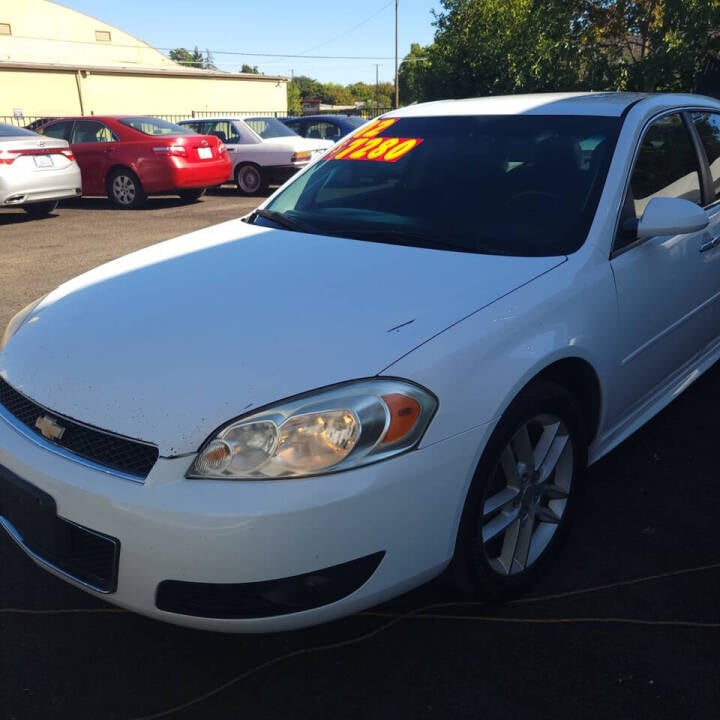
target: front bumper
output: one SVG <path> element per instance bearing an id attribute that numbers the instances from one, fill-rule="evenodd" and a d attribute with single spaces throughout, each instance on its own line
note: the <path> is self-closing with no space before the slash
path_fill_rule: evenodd
<path id="1" fill-rule="evenodd" d="M 290 178 L 296 174 L 300 170 L 307 166 L 309 162 L 277 166 L 266 166 L 262 168 L 267 184 L 272 185 L 282 185 Z"/>
<path id="2" fill-rule="evenodd" d="M 393 459 L 343 473 L 298 480 L 243 482 L 184 479 L 192 458 L 159 459 L 143 483 L 133 482 L 53 453 L 0 418 L 0 465 L 53 499 L 58 517 L 83 529 L 117 541 L 119 552 L 115 589 L 104 593 L 62 570 L 24 544 L 35 561 L 58 576 L 113 603 L 157 619 L 197 628 L 230 632 L 260 632 L 284 630 L 320 623 L 369 607 L 420 584 L 441 572 L 451 557 L 464 497 L 487 429 L 483 427 Z M 263 616 L 255 604 L 247 612 L 240 606 L 260 588 L 265 599 L 282 591 L 281 604 L 300 587 L 316 588 L 333 573 L 344 573 L 346 594 L 315 595 L 322 605 L 279 614 L 276 607 Z"/>

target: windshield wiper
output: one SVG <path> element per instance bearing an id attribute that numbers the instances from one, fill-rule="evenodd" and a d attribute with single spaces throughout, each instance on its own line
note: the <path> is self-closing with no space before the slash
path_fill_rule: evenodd
<path id="1" fill-rule="evenodd" d="M 261 208 L 255 209 L 249 218 L 253 224 L 256 217 L 261 217 L 270 220 L 285 229 L 298 232 L 311 233 L 317 233 L 316 230 L 305 224 L 287 216 L 286 214 Z"/>

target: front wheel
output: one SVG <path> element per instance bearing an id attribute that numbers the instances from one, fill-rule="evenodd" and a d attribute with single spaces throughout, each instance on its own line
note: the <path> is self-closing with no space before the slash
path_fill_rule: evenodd
<path id="1" fill-rule="evenodd" d="M 42 202 L 34 203 L 22 206 L 24 211 L 32 217 L 43 217 L 48 215 L 54 211 L 57 207 L 58 203 L 57 201 L 51 201 L 47 202 Z"/>
<path id="2" fill-rule="evenodd" d="M 559 385 L 544 382 L 535 384 L 521 393 L 505 412 L 489 442 L 477 468 L 463 512 L 452 566 L 453 574 L 461 589 L 491 600 L 506 600 L 525 592 L 536 580 L 558 550 L 567 533 L 574 510 L 579 478 L 586 464 L 586 444 L 581 417 L 574 397 Z"/>
<path id="3" fill-rule="evenodd" d="M 238 166 L 235 172 L 235 180 L 239 193 L 246 195 L 257 195 L 265 189 L 265 183 L 261 169 L 255 165 L 247 163 Z"/>
<path id="4" fill-rule="evenodd" d="M 113 171 L 107 181 L 109 198 L 117 208 L 126 209 L 136 209 L 140 207 L 145 203 L 146 195 L 138 178 L 132 171 L 126 168 L 121 168 Z"/>
<path id="5" fill-rule="evenodd" d="M 190 189 L 179 191 L 179 196 L 183 202 L 190 203 L 195 202 L 201 197 L 205 194 L 206 188 L 193 188 L 195 189 Z"/>

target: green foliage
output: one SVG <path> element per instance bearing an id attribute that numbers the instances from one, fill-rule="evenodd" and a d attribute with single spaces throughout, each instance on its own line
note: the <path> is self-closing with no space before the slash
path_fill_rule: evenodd
<path id="1" fill-rule="evenodd" d="M 298 115 L 302 114 L 301 94 L 297 85 L 293 82 L 289 82 L 287 85 L 287 111 L 288 115 Z"/>
<path id="2" fill-rule="evenodd" d="M 673 90 L 692 91 L 710 54 L 716 54 L 720 48 L 720 0 L 440 0 L 440 11 L 434 13 L 435 39 L 426 49 L 414 44 L 400 67 L 399 78 L 402 103 L 432 99 L 523 92 L 578 89 Z"/>
<path id="3" fill-rule="evenodd" d="M 421 46 L 417 43 L 412 43 L 410 53 L 406 55 L 399 67 L 398 72 L 399 91 L 400 103 L 404 105 L 423 100 L 426 94 L 425 85 L 425 80 L 429 75 L 430 65 L 430 48 Z"/>
<path id="4" fill-rule="evenodd" d="M 323 85 L 316 80 L 307 76 L 300 75 L 294 77 L 293 82 L 297 87 L 302 98 L 321 97 L 323 92 Z"/>
<path id="5" fill-rule="evenodd" d="M 186 67 L 193 67 L 205 69 L 217 69 L 215 65 L 212 57 L 209 51 L 203 52 L 199 51 L 197 45 L 192 52 L 184 48 L 177 48 L 169 51 L 169 56 L 171 60 Z"/>
<path id="6" fill-rule="evenodd" d="M 239 72 L 247 74 L 261 74 L 258 69 L 257 65 L 253 66 L 249 65 L 250 64 L 243 63 Z"/>

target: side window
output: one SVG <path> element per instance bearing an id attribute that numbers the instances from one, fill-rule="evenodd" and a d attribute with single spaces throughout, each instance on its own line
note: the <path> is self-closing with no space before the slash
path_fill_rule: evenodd
<path id="1" fill-rule="evenodd" d="M 659 119 L 650 126 L 643 137 L 630 182 L 633 204 L 636 217 L 641 215 L 650 199 L 657 197 L 669 197 L 682 198 L 701 204 L 700 177 L 699 161 L 687 129 L 680 114 L 670 114 Z"/>
<path id="2" fill-rule="evenodd" d="M 203 133 L 202 126 L 201 128 L 202 123 L 198 122 L 182 122 L 182 126 L 199 133 Z"/>
<path id="3" fill-rule="evenodd" d="M 226 120 L 211 122 L 205 129 L 204 133 L 218 137 L 223 143 L 228 143 L 232 144 L 238 142 L 238 136 L 231 123 Z"/>
<path id="4" fill-rule="evenodd" d="M 75 122 L 75 126 L 73 130 L 71 144 L 103 142 L 109 142 L 114 139 L 112 133 L 106 126 L 99 122 L 95 121 L 90 121 L 80 120 Z"/>
<path id="5" fill-rule="evenodd" d="M 243 127 L 236 122 L 231 123 L 232 131 L 233 135 L 231 136 L 234 138 L 232 142 L 237 143 L 247 143 L 249 133 L 243 131 Z"/>
<path id="6" fill-rule="evenodd" d="M 299 134 L 303 134 L 301 132 L 301 125 L 300 121 L 286 121 L 285 123 L 290 129 Z"/>
<path id="7" fill-rule="evenodd" d="M 692 116 L 693 122 L 698 132 L 707 157 L 712 177 L 714 200 L 720 199 L 720 114 L 716 113 L 694 113 Z"/>
<path id="8" fill-rule="evenodd" d="M 73 123 L 72 121 L 61 121 L 42 128 L 42 134 L 58 139 L 70 140 L 70 136 Z"/>
<path id="9" fill-rule="evenodd" d="M 308 125 L 306 137 L 311 138 L 336 140 L 340 135 L 339 128 L 329 122 L 319 121 Z"/>

